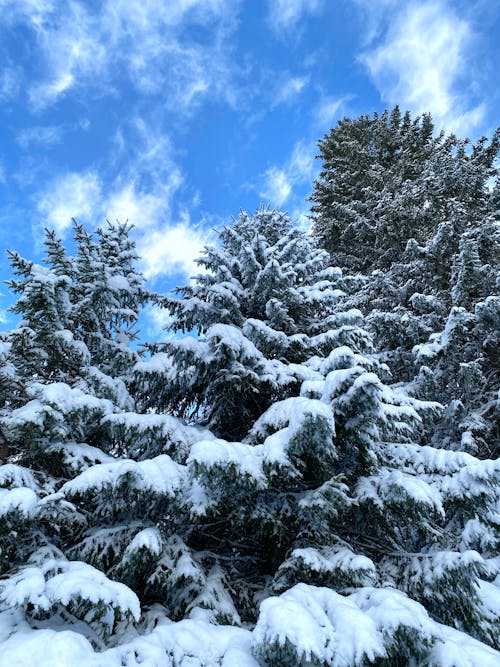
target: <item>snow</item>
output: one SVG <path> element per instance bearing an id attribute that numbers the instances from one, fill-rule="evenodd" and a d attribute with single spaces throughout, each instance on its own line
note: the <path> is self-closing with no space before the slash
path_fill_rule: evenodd
<path id="1" fill-rule="evenodd" d="M 229 442 L 219 439 L 205 441 L 197 442 L 192 448 L 187 463 L 197 465 L 209 469 L 216 466 L 226 470 L 232 466 L 236 473 L 251 478 L 258 488 L 263 488 L 267 485 L 262 467 L 262 446 L 253 446 L 237 442 Z"/>
<path id="2" fill-rule="evenodd" d="M 102 414 L 113 413 L 113 404 L 108 399 L 101 399 L 86 393 L 80 389 L 61 382 L 46 385 L 35 383 L 29 387 L 28 392 L 32 399 L 23 406 L 12 411 L 8 421 L 14 426 L 21 426 L 26 423 L 32 423 L 42 427 L 46 416 L 50 414 L 55 415 L 59 413 L 66 414 L 76 411 L 97 411 Z"/>
<path id="3" fill-rule="evenodd" d="M 304 661 L 336 667 L 349 667 L 361 663 L 363 659 L 372 660 L 386 655 L 382 638 L 373 620 L 363 613 L 354 602 L 327 588 L 314 587 L 304 584 L 298 584 L 278 597 L 271 597 L 261 603 L 259 618 L 253 633 L 253 645 L 257 656 L 268 660 L 269 664 L 279 664 L 277 657 L 279 648 L 290 651 L 287 664 L 292 664 L 291 660 L 295 657 L 295 664 L 300 664 Z"/>
<path id="4" fill-rule="evenodd" d="M 428 660 L 428 664 L 443 667 L 497 667 L 500 663 L 500 653 L 492 648 L 476 640 L 472 637 L 447 626 L 438 626 L 439 637 L 429 654 Z"/>
<path id="5" fill-rule="evenodd" d="M 150 632 L 141 636 L 135 636 L 119 646 L 96 652 L 86 638 L 71 630 L 31 629 L 18 611 L 0 613 L 0 641 L 2 648 L 0 655 L 0 667 L 57 667 L 260 667 L 251 654 L 251 633 L 247 630 L 230 626 L 216 626 L 205 621 L 188 619 L 175 623 L 163 620 Z"/>
<path id="6" fill-rule="evenodd" d="M 57 563 L 57 567 L 62 569 L 62 572 L 48 579 L 45 589 L 45 594 L 51 604 L 58 602 L 66 606 L 73 600 L 83 599 L 87 600 L 96 606 L 101 603 L 120 610 L 125 615 L 130 614 L 138 622 L 141 613 L 139 601 L 135 593 L 124 584 L 110 580 L 99 570 L 83 562 L 77 561 L 64 561 Z"/>
<path id="7" fill-rule="evenodd" d="M 167 455 L 163 454 L 151 459 L 139 462 L 128 459 L 119 459 L 109 463 L 95 465 L 63 485 L 59 491 L 69 496 L 83 495 L 89 492 L 97 493 L 109 486 L 113 488 L 119 485 L 125 475 L 131 475 L 136 489 L 143 491 L 151 491 L 158 494 L 165 494 L 173 497 L 185 481 L 186 468 L 175 462 Z"/>
<path id="8" fill-rule="evenodd" d="M 376 569 L 374 563 L 366 556 L 355 554 L 349 549 L 345 547 L 335 548 L 325 548 L 321 550 L 311 547 L 294 549 L 285 562 L 285 566 L 289 563 L 295 561 L 301 561 L 301 568 L 308 569 L 318 573 L 335 573 L 336 570 L 346 574 L 350 571 L 357 571 L 357 575 L 366 579 L 365 584 L 371 583 L 376 577 Z"/>
<path id="9" fill-rule="evenodd" d="M 409 499 L 415 503 L 427 506 L 444 516 L 444 512 L 441 495 L 438 490 L 419 477 L 405 473 L 400 470 L 391 470 L 382 467 L 376 475 L 360 478 L 356 487 L 357 497 L 361 500 L 372 500 L 381 510 L 387 504 L 400 503 Z"/>
<path id="10" fill-rule="evenodd" d="M 206 336 L 207 342 L 213 347 L 222 345 L 228 348 L 232 351 L 236 358 L 249 359 L 263 359 L 261 352 L 255 346 L 250 340 L 243 335 L 240 329 L 234 326 L 225 324 L 215 324 L 208 329 Z"/>
<path id="11" fill-rule="evenodd" d="M 261 455 L 265 466 L 288 468 L 289 472 L 294 471 L 289 456 L 289 448 L 312 447 L 320 448 L 332 458 L 336 455 L 333 443 L 335 432 L 335 426 L 331 408 L 321 401 L 304 397 L 292 397 L 274 404 L 258 419 L 249 435 L 250 442 L 258 442 L 264 440 Z M 307 431 L 312 423 L 317 434 L 315 439 L 301 430 Z"/>
<path id="12" fill-rule="evenodd" d="M 30 515 L 37 504 L 38 498 L 35 492 L 31 488 L 21 487 L 10 489 L 0 488 L 0 518 L 12 512 L 19 512 L 26 517 Z"/>
<path id="13" fill-rule="evenodd" d="M 3 609 L 19 606 L 23 606 L 29 603 L 35 607 L 47 610 L 50 606 L 50 602 L 45 595 L 45 588 L 46 584 L 44 575 L 41 569 L 37 567 L 26 567 L 0 582 L 0 598 Z"/>
<path id="14" fill-rule="evenodd" d="M 72 602 L 79 604 L 79 600 L 85 600 L 96 606 L 102 603 L 112 608 L 118 609 L 125 615 L 130 614 L 137 622 L 140 617 L 140 604 L 136 594 L 123 584 L 109 579 L 99 570 L 84 562 L 49 559 L 39 567 L 26 567 L 0 582 L 0 596 L 3 608 L 31 605 L 37 609 L 48 611 L 53 605 L 59 603 L 67 607 Z"/>
<path id="15" fill-rule="evenodd" d="M 97 410 L 101 411 L 105 414 L 113 412 L 113 406 L 110 400 L 105 399 L 101 399 L 86 393 L 75 387 L 71 387 L 65 383 L 57 382 L 46 385 L 36 383 L 30 387 L 29 393 L 38 399 L 55 407 L 63 413 L 67 413 L 78 410 Z"/>
<path id="16" fill-rule="evenodd" d="M 144 441 L 154 443 L 154 449 L 162 451 L 175 449 L 176 453 L 186 454 L 194 443 L 201 440 L 207 441 L 214 438 L 210 431 L 201 427 L 187 425 L 181 420 L 170 415 L 162 414 L 140 414 L 133 412 L 123 412 L 105 416 L 102 420 L 102 425 L 110 430 L 113 438 L 122 441 L 130 442 L 130 446 L 140 451 L 140 447 Z"/>
<path id="17" fill-rule="evenodd" d="M 403 592 L 395 589 L 386 588 L 384 589 L 367 587 L 361 589 L 350 595 L 349 599 L 353 602 L 373 621 L 377 628 L 389 641 L 400 627 L 413 628 L 425 639 L 430 639 L 435 632 L 435 623 L 422 605 L 406 596 Z"/>
<path id="18" fill-rule="evenodd" d="M 158 529 L 151 527 L 149 527 L 137 533 L 126 549 L 125 554 L 132 554 L 143 549 L 149 552 L 153 555 L 158 556 L 162 553 L 163 547 L 163 539 Z"/>
<path id="19" fill-rule="evenodd" d="M 33 474 L 29 469 L 19 465 L 8 463 L 10 464 L 0 465 L 0 487 L 26 487 L 35 491 L 39 490 L 39 486 L 35 479 Z"/>
<path id="20" fill-rule="evenodd" d="M 75 632 L 66 630 L 58 631 L 47 629 L 32 631 L 26 623 L 25 631 L 16 633 L 6 638 L 2 643 L 2 649 L 0 653 L 0 667 L 33 667 L 34 663 L 38 667 L 121 667 L 120 663 L 116 660 L 101 659 L 95 654 L 89 641 L 84 637 Z M 5 614 L 0 614 L 0 624 L 5 623 Z"/>
<path id="21" fill-rule="evenodd" d="M 318 400 L 311 399 L 304 397 L 293 397 L 278 402 L 272 405 L 256 422 L 250 435 L 251 439 L 259 440 L 266 437 L 270 432 L 289 427 L 291 436 L 299 430 L 305 421 L 310 418 L 319 418 L 327 424 L 334 435 L 334 426 L 333 415 L 330 407 Z"/>
<path id="22" fill-rule="evenodd" d="M 148 360 L 137 362 L 134 367 L 134 372 L 145 373 L 157 373 L 165 376 L 167 382 L 170 373 L 174 372 L 174 368 L 171 354 L 163 352 L 152 355 Z"/>
<path id="23" fill-rule="evenodd" d="M 97 464 L 107 463 L 111 463 L 114 459 L 98 448 L 84 443 L 68 442 L 64 443 L 54 443 L 47 449 L 59 452 L 65 463 L 74 473 L 78 473 Z"/>
<path id="24" fill-rule="evenodd" d="M 107 281 L 108 287 L 112 290 L 132 291 L 128 280 L 125 276 L 117 274 L 116 275 L 109 276 Z"/>

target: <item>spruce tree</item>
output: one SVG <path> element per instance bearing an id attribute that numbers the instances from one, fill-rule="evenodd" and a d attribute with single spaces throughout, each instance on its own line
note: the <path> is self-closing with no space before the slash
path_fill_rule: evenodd
<path id="1" fill-rule="evenodd" d="M 499 150 L 500 132 L 495 133 L 490 142 L 483 138 L 470 147 L 470 141 L 440 134 L 434 137 L 432 117 L 428 114 L 412 119 L 408 111 L 402 116 L 397 105 L 390 113 L 363 115 L 356 119 L 343 118 L 319 143 L 322 171 L 315 182 L 312 196 L 313 232 L 320 244 L 332 254 L 334 265 L 345 266 L 352 270 L 370 273 L 375 269 L 386 269 L 399 259 L 409 238 L 421 243 L 428 241 L 441 222 L 448 221 L 458 209 L 472 222 L 485 214 L 488 205 L 486 183 L 496 173 L 495 162 Z"/>
<path id="2" fill-rule="evenodd" d="M 182 290 L 179 302 L 165 301 L 180 317 L 172 328 L 205 332 L 205 337 L 168 340 L 136 374 L 151 401 L 160 387 L 162 401 L 172 391 L 177 400 L 193 396 L 193 376 L 203 402 L 191 403 L 183 414 L 194 423 L 205 424 L 221 395 L 210 388 L 224 369 L 235 368 L 242 377 L 255 377 L 254 357 L 267 354 L 271 374 L 276 367 L 269 352 L 278 340 L 281 346 L 280 364 L 293 367 L 300 384 L 292 395 L 276 395 L 273 404 L 260 403 L 261 414 L 250 422 L 245 393 L 222 404 L 225 418 L 215 421 L 218 439 L 194 443 L 186 462 L 193 485 L 188 498 L 192 523 L 176 558 L 198 561 L 201 554 L 225 570 L 226 576 L 220 580 L 242 620 L 257 621 L 255 655 L 265 664 L 338 664 L 333 656 L 340 648 L 331 634 L 336 624 L 333 608 L 355 589 L 358 601 L 380 597 L 380 604 L 392 604 L 388 587 L 399 590 L 399 599 L 432 622 L 463 629 L 489 643 L 496 642 L 492 585 L 488 580 L 494 567 L 489 547 L 482 554 L 464 549 L 460 530 L 450 530 L 459 511 L 464 518 L 492 526 L 491 515 L 497 492 L 498 463 L 417 444 L 422 420 L 441 411 L 439 404 L 420 401 L 381 380 L 389 377 L 388 368 L 377 359 L 359 311 L 342 311 L 339 292 L 321 321 L 322 330 L 310 330 L 310 321 L 281 317 L 269 331 L 269 320 L 254 324 L 257 315 L 268 316 L 269 309 L 241 311 L 240 304 L 255 304 L 261 291 L 253 297 L 252 286 L 260 281 L 243 284 L 238 257 L 242 241 L 260 242 L 272 257 L 275 223 L 282 215 L 261 209 L 253 219 L 244 213 L 222 236 L 220 249 L 206 249 L 213 269 Z M 420 626 L 410 621 L 396 622 L 379 652 L 365 655 L 404 665 L 416 655 L 428 660 L 440 641 L 436 628 L 427 636 Z M 292 598 L 298 619 L 312 606 L 324 609 L 325 636 L 314 650 L 306 631 L 288 633 L 286 622 L 282 623 L 281 598 L 285 609 Z M 229 356 L 210 373 L 195 374 L 200 367 L 209 369 L 220 348 L 207 344 L 212 330 L 226 333 L 216 343 L 233 351 L 252 350 L 252 355 Z M 321 290 L 336 291 L 341 274 L 336 269 L 321 280 Z M 287 339 L 301 340 L 300 356 L 285 357 Z M 238 418 L 238 431 L 243 431 L 241 412 L 246 416 L 246 435 L 234 442 L 233 418 Z M 269 299 L 291 302 L 281 282 L 280 291 L 267 293 Z M 312 259 L 318 255 L 310 240 L 302 237 Z M 255 330 L 269 334 L 263 339 L 248 340 Z M 272 599 L 263 603 L 258 617 L 257 601 L 270 595 Z M 343 277 L 343 287 L 357 282 Z M 299 266 L 311 262 L 301 254 Z M 464 499 L 465 479 L 471 484 Z M 276 609 L 276 617 L 268 616 L 268 609 Z M 272 275 L 286 273 L 277 266 Z"/>
<path id="3" fill-rule="evenodd" d="M 356 313 L 341 314 L 343 327 L 332 337 L 333 305 L 342 293 L 342 273 L 328 267 L 328 254 L 314 248 L 305 234 L 292 226 L 288 217 L 280 212 L 261 207 L 253 217 L 242 211 L 232 227 L 225 227 L 220 234 L 220 245 L 206 248 L 198 263 L 206 272 L 197 275 L 192 284 L 176 290 L 180 298 L 165 298 L 162 303 L 173 315 L 172 332 L 198 332 L 199 337 L 172 338 L 152 350 L 171 359 L 171 372 L 162 368 L 156 374 L 154 364 L 136 376 L 147 402 L 150 395 L 155 408 L 170 411 L 184 418 L 193 418 L 209 427 L 219 436 L 233 438 L 242 438 L 262 412 L 280 398 L 298 394 L 301 381 L 315 375 L 300 364 L 315 353 L 326 354 L 338 342 L 349 342 L 352 337 L 363 336 L 350 322 L 358 317 Z"/>
<path id="4" fill-rule="evenodd" d="M 163 300 L 174 314 L 173 337 L 144 359 L 132 348 L 138 307 L 148 295 L 136 270 L 127 228 L 106 230 L 95 239 L 78 227 L 76 257 L 67 257 L 56 238 L 49 239 L 47 268 L 19 260 L 18 311 L 23 318 L 18 328 L 1 336 L 0 371 L 17 388 L 12 397 L 2 389 L 1 420 L 11 459 L 0 467 L 0 533 L 3 577 L 0 583 L 0 662 L 26 665 L 26 656 L 46 665 L 244 665 L 249 667 L 391 665 L 497 664 L 497 614 L 495 504 L 498 494 L 498 463 L 417 442 L 424 421 L 443 411 L 441 405 L 411 397 L 401 385 L 390 385 L 390 371 L 375 349 L 361 313 L 345 304 L 363 281 L 328 267 L 328 256 L 279 212 L 260 209 L 254 217 L 244 214 L 222 232 L 219 246 L 206 249 L 203 260 L 208 271 L 178 293 L 180 298 Z M 23 359 L 16 345 L 25 331 Z"/>

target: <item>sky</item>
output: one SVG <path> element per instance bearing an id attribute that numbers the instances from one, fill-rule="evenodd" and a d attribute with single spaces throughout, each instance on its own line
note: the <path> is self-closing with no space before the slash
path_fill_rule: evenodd
<path id="1" fill-rule="evenodd" d="M 65 0 L 0 0 L 0 281 L 11 276 L 5 249 L 12 249 L 37 262 L 43 259 L 43 228 L 55 229 L 71 249 L 71 218 L 94 230 L 107 219 L 132 222 L 143 271 L 150 288 L 163 293 L 188 281 L 197 271 L 194 261 L 205 245 L 216 241 L 217 231 L 242 209 L 253 212 L 262 202 L 289 212 L 298 225 L 308 226 L 309 196 L 319 168 L 317 141 L 343 117 L 383 111 L 397 103 L 414 114 L 431 112 L 437 129 L 476 139 L 499 126 L 500 0 Z M 158 336 L 167 314 L 149 307 L 141 323 L 147 338 Z M 14 299 L 0 282 L 0 326 L 7 329 L 14 320 L 8 309 Z"/>

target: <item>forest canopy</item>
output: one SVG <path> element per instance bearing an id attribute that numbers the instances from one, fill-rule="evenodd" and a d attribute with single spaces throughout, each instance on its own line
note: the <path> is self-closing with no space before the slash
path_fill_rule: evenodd
<path id="1" fill-rule="evenodd" d="M 141 274 L 129 224 L 106 224 L 93 235 L 75 222 L 73 256 L 53 231 L 45 232 L 45 261 L 40 265 L 9 251 L 17 326 L 0 334 L 0 664 L 10 665 L 139 665 L 272 667 L 386 665 L 495 667 L 500 661 L 499 452 L 499 230 L 500 214 L 499 133 L 475 142 L 435 133 L 430 114 L 414 118 L 396 108 L 382 114 L 342 120 L 319 143 L 322 170 L 311 191 L 312 235 L 302 230 L 284 212 L 261 205 L 254 214 L 242 211 L 200 255 L 200 273 L 169 296 L 149 291 Z M 162 341 L 142 342 L 137 325 L 142 308 L 150 302 L 168 311 L 170 323 Z"/>

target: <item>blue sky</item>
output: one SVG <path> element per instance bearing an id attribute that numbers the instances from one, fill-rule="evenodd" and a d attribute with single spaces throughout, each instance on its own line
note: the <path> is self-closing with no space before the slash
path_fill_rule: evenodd
<path id="1" fill-rule="evenodd" d="M 318 167 L 316 142 L 340 117 L 380 111 L 397 103 L 413 112 L 431 111 L 437 127 L 475 138 L 490 133 L 499 123 L 500 1 L 295 0 L 0 0 L 0 280 L 10 276 L 4 249 L 9 248 L 40 261 L 43 227 L 55 228 L 62 237 L 70 238 L 72 216 L 93 229 L 107 219 L 133 222 L 143 270 L 151 287 L 164 292 L 196 272 L 193 263 L 203 245 L 214 239 L 214 231 L 242 208 L 252 211 L 263 201 L 287 210 L 300 224 L 307 225 L 308 197 Z M 148 336 L 155 336 L 165 315 L 150 309 L 144 323 Z M 0 320 L 7 328 L 11 319 L 6 309 L 12 301 L 6 287 L 0 286 Z"/>

